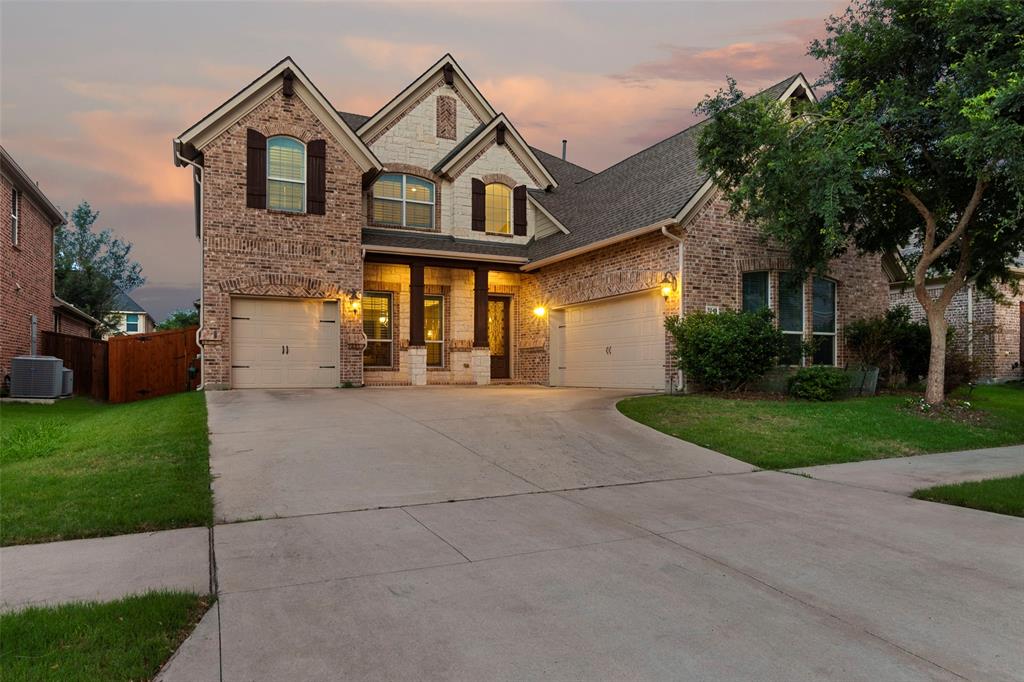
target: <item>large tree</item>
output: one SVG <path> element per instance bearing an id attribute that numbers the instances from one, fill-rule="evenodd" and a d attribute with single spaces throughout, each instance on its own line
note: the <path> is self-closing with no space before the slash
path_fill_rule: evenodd
<path id="1" fill-rule="evenodd" d="M 1018 0 L 862 0 L 826 22 L 827 38 L 812 42 L 808 53 L 823 62 L 824 73 L 818 84 L 825 93 L 820 101 L 792 105 L 757 97 L 745 99 L 730 78 L 727 88 L 705 99 L 697 109 L 712 117 L 699 139 L 700 161 L 735 210 L 759 224 L 766 235 L 789 247 L 796 268 L 827 270 L 828 261 L 850 248 L 876 253 L 900 249 L 908 254 L 915 294 L 926 314 L 932 337 L 926 401 L 942 402 L 948 325 L 944 315 L 955 294 L 970 282 L 985 287 L 1008 279 L 1011 262 L 1024 247 L 1024 5 Z M 945 281 L 936 299 L 929 295 L 925 285 L 929 279 Z"/>
<path id="2" fill-rule="evenodd" d="M 194 309 L 181 309 L 173 311 L 165 320 L 157 325 L 156 330 L 161 331 L 185 328 L 199 325 L 199 315 L 198 310 Z"/>
<path id="3" fill-rule="evenodd" d="M 88 202 L 82 201 L 68 217 L 68 224 L 55 230 L 54 256 L 56 294 L 101 321 L 105 321 L 120 291 L 129 292 L 144 283 L 141 265 L 130 257 L 133 244 L 115 237 L 110 229 L 98 230 L 93 229 L 99 217 L 99 211 L 93 211 Z"/>

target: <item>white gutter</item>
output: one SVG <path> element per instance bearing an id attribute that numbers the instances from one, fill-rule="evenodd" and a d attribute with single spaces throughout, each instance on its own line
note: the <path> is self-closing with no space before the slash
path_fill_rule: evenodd
<path id="1" fill-rule="evenodd" d="M 205 350 L 201 341 L 201 337 L 204 327 L 205 306 L 203 297 L 204 269 L 205 258 L 203 251 L 203 226 L 204 212 L 203 208 L 204 198 L 202 176 L 204 167 L 182 156 L 178 150 L 180 146 L 180 140 L 179 144 L 175 146 L 175 155 L 178 159 L 186 164 L 193 166 L 193 179 L 199 186 L 199 233 L 197 237 L 200 242 L 201 254 L 200 306 L 199 314 L 199 326 L 195 334 L 196 344 L 201 350 L 201 363 L 205 365 Z M 201 373 L 203 380 L 196 388 L 197 391 L 204 389 L 206 372 L 204 367 Z"/>
<path id="2" fill-rule="evenodd" d="M 504 263 L 521 264 L 527 263 L 528 259 L 520 257 L 472 253 L 456 252 L 428 249 L 422 249 L 407 247 L 399 247 L 368 245 L 363 245 L 364 253 L 384 253 L 417 255 L 439 257 L 458 260 L 487 261 Z"/>
<path id="3" fill-rule="evenodd" d="M 602 240 L 579 247 L 539 260 L 527 264 L 522 270 L 528 272 L 575 256 L 580 255 L 639 236 L 655 232 L 664 227 L 671 226 L 677 222 L 673 219 L 665 219 L 650 225 Z"/>
<path id="4" fill-rule="evenodd" d="M 681 319 L 684 313 L 684 293 L 685 291 L 683 278 L 684 276 L 684 254 L 685 244 L 684 239 L 669 232 L 667 226 L 662 226 L 661 231 L 664 236 L 678 243 L 678 279 L 679 293 L 678 314 Z M 678 384 L 685 394 L 686 391 L 686 378 L 682 369 L 677 370 Z"/>

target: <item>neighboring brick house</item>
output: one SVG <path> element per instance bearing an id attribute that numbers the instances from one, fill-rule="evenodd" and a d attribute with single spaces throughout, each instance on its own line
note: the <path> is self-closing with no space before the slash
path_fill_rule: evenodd
<path id="1" fill-rule="evenodd" d="M 144 308 L 128 295 L 122 291 L 118 291 L 117 296 L 112 304 L 112 309 L 106 318 L 106 324 L 107 330 L 104 334 L 104 338 L 116 335 L 128 335 L 149 333 L 155 330 L 156 324 L 154 319 Z"/>
<path id="2" fill-rule="evenodd" d="M 336 111 L 291 59 L 286 58 L 173 141 L 176 165 L 191 167 L 196 189 L 196 227 L 203 254 L 201 329 L 205 384 L 211 388 L 516 382 L 664 390 L 675 378 L 663 318 L 681 311 L 771 307 L 794 350 L 812 336 L 820 342 L 813 362 L 843 364 L 848 356 L 840 331 L 849 320 L 885 311 L 889 279 L 879 257 L 848 254 L 836 260 L 822 277 L 792 277 L 786 249 L 765 243 L 757 229 L 730 215 L 696 162 L 697 124 L 597 174 L 528 145 L 508 118 L 495 110 L 448 54 L 371 116 Z M 758 95 L 782 99 L 815 96 L 803 76 L 796 74 Z"/>
<path id="3" fill-rule="evenodd" d="M 1022 358 L 1024 354 L 1024 332 L 1021 327 L 1024 316 L 1024 253 L 1011 270 L 1011 274 L 1017 284 L 1017 292 L 1009 282 L 996 286 L 997 297 L 985 294 L 972 285 L 963 288 L 955 294 L 946 312 L 946 320 L 954 331 L 953 348 L 968 355 L 976 362 L 979 382 L 1001 382 L 1022 379 Z M 898 281 L 892 284 L 889 295 L 891 306 L 903 305 L 909 308 L 913 319 L 924 321 L 925 315 L 910 282 Z M 927 285 L 930 296 L 937 298 L 945 281 L 937 280 Z"/>
<path id="4" fill-rule="evenodd" d="M 0 214 L 4 221 L 3 238 L 0 259 L 0 370 L 0 377 L 7 377 L 10 372 L 11 358 L 31 352 L 31 319 L 35 315 L 38 333 L 54 330 L 87 337 L 97 321 L 73 306 L 55 297 L 53 267 L 53 229 L 65 222 L 60 212 L 4 148 L 0 146 Z M 37 345 L 37 352 L 41 352 L 41 345 Z"/>

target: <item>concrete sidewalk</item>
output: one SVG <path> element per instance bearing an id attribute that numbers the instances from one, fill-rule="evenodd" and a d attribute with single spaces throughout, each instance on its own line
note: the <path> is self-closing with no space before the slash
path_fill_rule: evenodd
<path id="1" fill-rule="evenodd" d="M 945 484 L 1008 477 L 1024 473 L 1024 444 L 1005 447 L 856 462 L 800 468 L 787 471 L 809 476 L 816 479 L 898 494 L 908 495 L 917 490 Z"/>
<path id="2" fill-rule="evenodd" d="M 11 546 L 0 549 L 0 611 L 6 612 L 39 605 L 51 605 L 76 601 L 110 601 L 129 595 L 157 589 L 172 589 L 204 593 L 211 591 L 208 528 L 185 528 L 165 531 L 29 545 Z"/>

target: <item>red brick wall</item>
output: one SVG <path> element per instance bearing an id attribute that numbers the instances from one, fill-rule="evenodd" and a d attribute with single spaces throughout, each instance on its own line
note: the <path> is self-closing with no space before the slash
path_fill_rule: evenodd
<path id="1" fill-rule="evenodd" d="M 30 352 L 30 315 L 35 314 L 38 318 L 39 332 L 53 330 L 53 229 L 45 215 L 24 192 L 20 196 L 20 235 L 18 247 L 13 246 L 11 226 L 11 204 L 12 182 L 3 176 L 0 189 L 0 218 L 2 237 L 0 241 L 0 257 L 0 378 L 10 373 L 10 358 Z"/>
<path id="2" fill-rule="evenodd" d="M 57 322 L 55 331 L 62 334 L 90 338 L 92 330 L 90 325 L 80 319 L 58 311 L 56 323 Z"/>
<path id="3" fill-rule="evenodd" d="M 203 290 L 204 358 L 204 383 L 210 388 L 227 387 L 230 382 L 230 299 L 232 295 L 278 296 L 313 298 L 339 298 L 346 289 L 362 289 L 361 229 L 362 215 L 361 170 L 328 130 L 296 95 L 288 99 L 279 91 L 204 148 Z M 323 139 L 327 141 L 327 195 L 325 215 L 294 214 L 246 207 L 246 135 L 250 126 L 268 137 L 284 133 L 302 140 Z M 360 320 L 347 309 L 342 301 L 339 382 L 349 381 L 358 384 L 362 381 Z"/>

